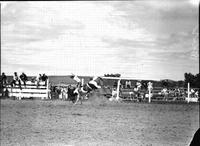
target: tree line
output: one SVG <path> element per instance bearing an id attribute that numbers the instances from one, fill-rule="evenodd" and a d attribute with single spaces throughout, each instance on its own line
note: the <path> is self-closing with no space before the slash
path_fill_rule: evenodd
<path id="1" fill-rule="evenodd" d="M 190 83 L 190 87 L 193 88 L 200 88 L 200 73 L 196 74 L 189 73 L 185 73 L 184 76 L 184 80 L 174 81 L 169 79 L 158 81 L 159 82 L 155 81 L 155 83 L 153 80 L 154 86 L 160 86 L 164 87 L 169 88 L 184 87 L 187 88 L 187 84 Z M 104 74 L 105 77 L 119 77 L 122 75 L 120 74 L 116 73 L 118 74 Z M 143 84 L 144 82 L 144 84 L 148 82 L 149 81 L 142 81 Z"/>
<path id="2" fill-rule="evenodd" d="M 117 73 L 115 74 L 104 74 L 105 77 L 120 77 L 122 75 Z"/>

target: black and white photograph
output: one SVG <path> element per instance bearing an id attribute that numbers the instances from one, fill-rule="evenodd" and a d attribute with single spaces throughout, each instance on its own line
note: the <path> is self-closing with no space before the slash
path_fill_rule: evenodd
<path id="1" fill-rule="evenodd" d="M 1 38 L 0 53 L 1 59 L 0 86 L 0 146 L 6 146 L 189 146 L 200 145 L 200 94 L 199 51 L 199 0 L 112 0 L 108 1 L 0 1 L 1 11 L 0 22 Z"/>

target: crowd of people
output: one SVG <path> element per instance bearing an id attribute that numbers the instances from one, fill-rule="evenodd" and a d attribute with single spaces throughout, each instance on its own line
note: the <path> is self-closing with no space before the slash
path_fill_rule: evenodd
<path id="1" fill-rule="evenodd" d="M 45 87 L 47 83 L 48 76 L 45 74 L 41 75 L 43 74 L 39 74 L 36 78 L 31 81 L 35 82 L 36 80 L 37 84 L 37 88 L 38 87 L 40 82 L 42 81 L 45 82 Z"/>
<path id="2" fill-rule="evenodd" d="M 26 83 L 28 80 L 28 79 L 27 75 L 23 72 L 19 75 L 15 71 L 12 77 L 12 79 L 9 83 L 8 78 L 4 72 L 3 72 L 1 76 L 2 88 L 6 88 L 9 84 L 12 87 L 14 87 L 18 85 L 19 88 L 22 89 L 22 82 L 24 86 L 26 89 Z M 41 81 L 45 82 L 45 86 L 46 86 L 48 77 L 46 74 L 41 75 L 40 73 L 38 76 L 33 79 L 35 80 L 30 80 L 35 83 L 36 82 L 37 87 L 39 86 L 40 82 L 43 82 Z"/>
<path id="3" fill-rule="evenodd" d="M 159 92 L 161 95 L 165 97 L 165 98 L 170 96 L 171 97 L 183 97 L 188 95 L 188 91 L 183 89 L 178 88 L 172 89 L 163 88 L 161 91 L 162 92 Z M 194 88 L 190 89 L 189 93 L 190 95 L 190 97 L 193 97 L 198 98 L 199 97 L 199 93 L 198 89 L 192 89 Z"/>

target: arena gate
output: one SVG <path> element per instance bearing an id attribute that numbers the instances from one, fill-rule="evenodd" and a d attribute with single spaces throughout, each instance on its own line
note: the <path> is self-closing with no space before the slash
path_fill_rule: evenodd
<path id="1" fill-rule="evenodd" d="M 11 97 L 15 97 L 19 99 L 20 101 L 23 98 L 34 98 L 43 99 L 47 99 L 51 96 L 49 96 L 50 91 L 49 88 L 49 79 L 48 79 L 46 84 L 45 86 L 45 82 L 41 81 L 40 83 L 39 81 L 39 85 L 37 88 L 37 84 L 36 82 L 34 83 L 30 81 L 27 81 L 26 84 L 26 88 L 23 83 L 22 81 L 21 86 L 22 89 L 20 89 L 18 85 L 17 85 L 13 87 L 12 87 L 9 85 L 6 87 L 8 91 L 8 96 Z"/>
<path id="2" fill-rule="evenodd" d="M 120 99 L 119 94 L 120 90 L 121 80 L 143 80 L 141 79 L 130 77 L 101 77 L 101 78 L 105 79 L 109 79 L 107 80 L 112 79 L 117 80 L 117 85 L 116 96 L 116 100 L 119 100 Z M 148 85 L 148 101 L 151 102 L 152 88 L 152 83 L 151 82 L 147 83 L 151 85 Z"/>

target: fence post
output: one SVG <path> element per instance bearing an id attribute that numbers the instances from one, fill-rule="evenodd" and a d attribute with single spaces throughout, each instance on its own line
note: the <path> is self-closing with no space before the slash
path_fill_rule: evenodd
<path id="1" fill-rule="evenodd" d="M 151 91 L 153 88 L 153 83 L 149 82 L 148 81 L 148 85 L 149 97 L 149 104 L 151 101 Z"/>
<path id="2" fill-rule="evenodd" d="M 151 90 L 152 89 L 148 88 L 149 92 L 149 104 L 151 101 Z"/>
<path id="3" fill-rule="evenodd" d="M 190 83 L 188 81 L 188 90 L 187 101 L 189 104 L 190 100 Z"/>
<path id="4" fill-rule="evenodd" d="M 81 80 L 81 84 L 83 87 L 84 82 L 84 78 L 82 78 Z"/>
<path id="5" fill-rule="evenodd" d="M 20 92 L 18 98 L 20 101 L 22 98 L 22 89 L 20 89 Z"/>
<path id="6" fill-rule="evenodd" d="M 119 100 L 119 95 L 120 83 L 121 79 L 118 80 L 117 89 L 117 95 L 116 100 Z"/>
<path id="7" fill-rule="evenodd" d="M 49 87 L 49 79 L 47 79 L 46 92 L 46 99 L 48 99 Z"/>

